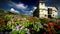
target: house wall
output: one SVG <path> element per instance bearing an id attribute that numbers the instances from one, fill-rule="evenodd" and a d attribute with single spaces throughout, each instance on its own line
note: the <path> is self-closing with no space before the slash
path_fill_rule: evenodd
<path id="1" fill-rule="evenodd" d="M 45 10 L 41 9 L 39 11 L 39 17 L 42 18 L 48 18 L 48 12 L 45 8 Z"/>
<path id="2" fill-rule="evenodd" d="M 47 7 L 46 8 L 45 3 L 39 3 L 39 18 L 48 18 L 48 8 L 52 9 L 51 13 L 52 11 L 51 17 L 56 18 L 58 17 L 57 10 L 55 7 Z"/>
<path id="3" fill-rule="evenodd" d="M 58 18 L 58 12 L 55 10 L 53 10 L 52 13 L 52 17 L 54 18 Z"/>
<path id="4" fill-rule="evenodd" d="M 39 3 L 39 18 L 48 18 L 48 14 L 47 7 L 46 8 L 45 3 Z"/>

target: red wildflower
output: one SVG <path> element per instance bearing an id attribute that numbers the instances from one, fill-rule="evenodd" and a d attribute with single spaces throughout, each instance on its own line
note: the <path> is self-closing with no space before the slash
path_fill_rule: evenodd
<path id="1" fill-rule="evenodd" d="M 51 27 L 55 25 L 53 23 L 49 23 L 50 28 Z"/>
<path id="2" fill-rule="evenodd" d="M 50 28 L 47 28 L 48 31 L 50 31 Z"/>

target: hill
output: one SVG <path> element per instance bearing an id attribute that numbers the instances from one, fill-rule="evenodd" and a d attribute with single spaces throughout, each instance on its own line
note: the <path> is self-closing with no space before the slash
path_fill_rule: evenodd
<path id="1" fill-rule="evenodd" d="M 51 19 L 40 19 L 36 17 L 28 16 L 28 15 L 22 15 L 22 14 L 13 13 L 9 11 L 0 10 L 0 32 L 3 32 L 3 34 L 5 34 L 6 31 L 9 32 L 9 33 L 6 34 L 18 34 L 19 33 L 19 34 L 26 34 L 26 33 L 29 34 L 30 33 L 30 34 L 39 34 L 40 33 L 42 34 L 48 32 L 48 33 L 54 33 L 54 34 L 60 31 L 58 28 L 60 28 L 60 20 L 58 24 L 56 24 L 55 20 L 56 21 L 56 19 L 52 19 L 52 20 Z M 55 29 L 55 27 L 57 25 L 56 29 L 57 28 L 57 30 Z M 52 29 L 50 28 L 52 26 Z M 53 22 L 52 20 L 54 20 Z M 59 31 L 57 31 L 58 29 Z M 51 20 L 51 23 L 50 20 Z M 52 23 L 54 23 L 52 24 Z M 53 31 L 53 32 L 52 32 Z"/>

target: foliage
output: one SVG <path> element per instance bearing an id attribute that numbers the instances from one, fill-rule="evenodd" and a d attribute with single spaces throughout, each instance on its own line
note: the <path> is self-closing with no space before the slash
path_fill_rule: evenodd
<path id="1" fill-rule="evenodd" d="M 53 18 L 52 21 L 54 21 L 59 20 L 57 18 Z"/>
<path id="2" fill-rule="evenodd" d="M 12 15 L 7 15 L 4 17 L 5 18 L 3 19 L 8 21 L 12 19 Z"/>
<path id="3" fill-rule="evenodd" d="M 43 24 L 46 23 L 47 24 L 51 21 L 48 19 L 45 19 L 41 20 L 41 23 Z"/>
<path id="4" fill-rule="evenodd" d="M 16 26 L 9 24 L 7 24 L 7 29 L 6 27 L 7 30 L 12 29 Z"/>
<path id="5" fill-rule="evenodd" d="M 23 26 L 28 28 L 29 26 L 33 24 L 33 22 L 29 21 L 25 23 L 24 22 Z"/>
<path id="6" fill-rule="evenodd" d="M 14 15 L 13 14 L 8 14 L 7 15 L 6 14 L 2 16 L 2 18 L 4 21 L 2 21 L 0 19 L 1 23 L 0 24 L 4 22 L 5 23 L 5 19 L 7 21 L 7 25 L 6 26 L 0 26 L 0 31 L 9 30 L 12 29 L 12 34 L 26 34 L 27 30 L 25 28 L 30 28 L 31 30 L 34 30 L 34 31 L 39 32 L 40 31 L 40 29 L 44 29 L 44 28 L 42 24 L 46 23 L 46 24 L 49 24 L 50 23 L 50 19 L 44 19 L 42 20 L 36 17 L 24 16 L 24 15 L 15 15 L 15 14 Z M 19 30 L 16 29 L 16 30 L 13 30 L 15 27 L 17 27 L 21 25 L 22 26 L 26 27 L 22 29 L 18 28 Z M 56 18 L 53 18 L 52 20 L 56 21 L 57 19 Z M 20 18 L 21 16 L 22 18 Z M 48 30 L 46 29 L 46 30 Z M 32 25 L 32 26 L 31 25 Z M 31 27 L 30 27 L 31 26 Z M 53 27 L 54 28 L 54 27 Z"/>
<path id="7" fill-rule="evenodd" d="M 20 21 L 16 20 L 18 21 L 14 22 L 14 24 L 8 23 L 7 25 L 7 29 L 12 29 L 20 24 Z"/>
<path id="8" fill-rule="evenodd" d="M 26 31 L 24 30 L 17 30 L 19 31 L 15 30 L 11 32 L 13 33 L 11 34 L 26 34 Z"/>
<path id="9" fill-rule="evenodd" d="M 7 26 L 0 26 L 0 31 L 4 31 L 6 27 Z"/>
<path id="10" fill-rule="evenodd" d="M 41 31 L 39 30 L 43 28 L 44 27 L 40 24 L 42 23 L 36 22 L 33 24 L 33 28 L 36 32 Z"/>
<path id="11" fill-rule="evenodd" d="M 41 24 L 41 20 L 39 19 L 37 19 L 36 22 L 40 22 Z"/>
<path id="12" fill-rule="evenodd" d="M 22 29 L 22 30 L 17 31 L 20 33 L 18 34 L 26 34 L 27 31 Z"/>
<path id="13" fill-rule="evenodd" d="M 12 34 L 18 34 L 18 32 L 19 31 L 16 30 L 12 31 Z"/>

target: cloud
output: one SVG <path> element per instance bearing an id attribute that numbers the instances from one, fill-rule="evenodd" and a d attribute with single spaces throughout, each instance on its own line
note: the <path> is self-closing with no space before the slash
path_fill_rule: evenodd
<path id="1" fill-rule="evenodd" d="M 37 7 L 33 7 L 33 9 L 29 12 L 33 13 L 35 10 L 36 8 L 37 10 Z"/>
<path id="2" fill-rule="evenodd" d="M 37 7 L 32 7 L 35 9 L 37 9 Z"/>
<path id="3" fill-rule="evenodd" d="M 25 9 L 29 6 L 26 5 L 26 7 L 24 4 L 20 3 L 21 4 L 16 4 L 16 7 L 21 9 Z"/>
<path id="4" fill-rule="evenodd" d="M 19 4 L 18 2 L 18 4 L 11 1 L 10 0 L 10 4 L 9 5 L 14 7 L 18 9 L 24 10 L 28 8 L 28 6 L 20 2 Z"/>
<path id="5" fill-rule="evenodd" d="M 15 10 L 16 9 L 20 10 L 22 10 L 20 12 L 21 13 L 22 11 L 23 13 L 23 14 L 32 16 L 34 11 L 37 7 L 34 6 L 29 8 L 29 6 L 22 3 L 17 3 L 19 4 L 12 2 L 8 5 L 15 7 L 15 8 L 14 10 L 12 7 L 10 10 L 20 13 L 19 12 Z"/>
<path id="6" fill-rule="evenodd" d="M 19 11 L 18 11 L 13 8 L 12 9 L 11 7 L 10 12 L 14 13 L 18 13 L 19 15 Z"/>

